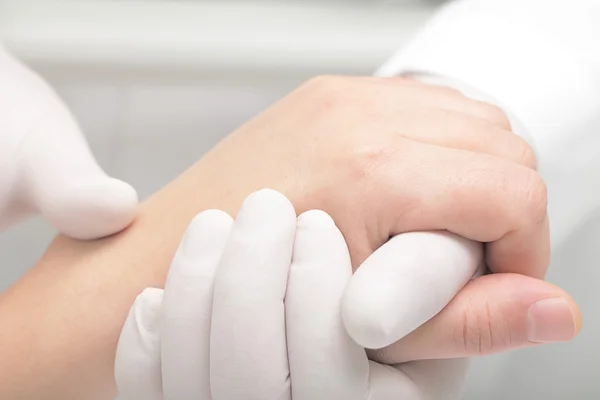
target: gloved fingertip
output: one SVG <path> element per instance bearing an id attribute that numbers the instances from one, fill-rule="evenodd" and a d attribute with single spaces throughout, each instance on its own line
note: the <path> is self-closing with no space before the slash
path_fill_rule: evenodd
<path id="1" fill-rule="evenodd" d="M 309 227 L 322 227 L 324 228 L 335 227 L 335 223 L 331 216 L 324 211 L 314 209 L 316 210 L 310 210 L 303 213 L 297 218 L 297 223 L 299 228 L 306 226 Z"/>
<path id="2" fill-rule="evenodd" d="M 286 223 L 290 221 L 296 222 L 296 215 L 295 210 L 291 202 L 281 193 L 271 189 L 262 189 L 249 195 L 244 201 L 237 217 L 237 224 L 252 226 L 256 227 L 269 222 Z"/>
<path id="3" fill-rule="evenodd" d="M 91 240 L 113 235 L 127 228 L 136 217 L 138 209 L 138 196 L 136 190 L 130 185 L 117 179 L 102 175 L 91 177 L 87 177 L 68 182 L 63 182 L 63 187 L 56 187 L 53 192 L 41 194 L 37 202 L 43 215 L 62 233 L 75 239 L 84 240 Z"/>
<path id="4" fill-rule="evenodd" d="M 195 260 L 208 252 L 218 243 L 220 248 L 225 240 L 224 238 L 228 235 L 234 222 L 232 217 L 224 211 L 214 209 L 210 209 L 197 214 L 192 220 L 185 232 L 181 245 L 181 251 L 183 256 L 191 260 Z"/>
<path id="5" fill-rule="evenodd" d="M 420 285 L 410 281 L 395 281 L 382 279 L 375 282 L 371 279 L 363 279 L 354 275 L 347 287 L 342 304 L 342 318 L 348 334 L 361 346 L 370 349 L 377 349 L 385 347 L 402 338 L 423 323 L 423 318 L 427 313 L 419 300 L 423 295 Z"/>

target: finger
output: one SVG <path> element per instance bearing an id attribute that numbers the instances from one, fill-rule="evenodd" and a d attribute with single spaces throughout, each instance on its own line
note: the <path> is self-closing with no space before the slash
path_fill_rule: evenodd
<path id="1" fill-rule="evenodd" d="M 487 121 L 492 124 L 507 131 L 511 131 L 511 123 L 504 111 L 492 104 L 469 97 L 453 87 L 433 81 L 429 75 L 425 74 L 407 74 L 402 76 L 380 77 L 369 77 L 372 83 L 388 89 L 391 87 L 398 93 L 402 93 L 403 97 L 403 104 L 408 107 L 416 105 L 423 107 L 454 111 Z M 403 89 L 401 91 L 397 90 L 399 86 Z"/>
<path id="2" fill-rule="evenodd" d="M 172 264 L 166 281 L 164 295 L 161 340 L 163 390 L 165 399 L 180 400 L 190 399 L 211 400 L 210 383 L 210 333 L 213 298 L 213 286 L 216 269 L 233 224 L 232 218 L 224 212 L 216 210 L 209 210 L 201 213 L 193 219 L 186 231 Z"/>
<path id="3" fill-rule="evenodd" d="M 285 301 L 286 313 L 286 325 L 289 363 L 292 385 L 292 399 L 297 400 L 328 400 L 333 399 L 364 400 L 369 388 L 369 365 L 365 351 L 350 338 L 346 332 L 341 319 L 341 302 L 346 285 L 352 274 L 351 262 L 344 238 L 330 217 L 322 211 L 313 210 L 304 213 L 298 217 L 296 236 L 287 292 Z"/>
<path id="4" fill-rule="evenodd" d="M 375 131 L 386 132 L 390 130 L 390 121 L 399 120 L 391 126 L 402 127 L 397 133 L 403 137 L 424 143 L 482 153 L 506 159 L 529 168 L 536 169 L 535 153 L 527 141 L 512 132 L 509 120 L 502 110 L 493 105 L 466 97 L 457 90 L 447 87 L 411 82 L 406 79 L 372 78 L 371 82 L 380 83 L 372 89 L 366 87 L 361 91 L 377 97 L 377 103 L 385 105 L 377 109 L 377 116 L 385 116 L 369 122 Z"/>
<path id="5" fill-rule="evenodd" d="M 380 169 L 384 172 L 379 174 L 369 182 L 365 192 L 375 194 L 383 212 L 382 219 L 395 222 L 391 230 L 392 235 L 404 232 L 428 230 L 447 230 L 479 242 L 493 242 L 487 246 L 486 263 L 493 272 L 513 272 L 539 278 L 544 276 L 549 263 L 550 249 L 547 219 L 547 198 L 545 184 L 537 172 L 492 156 L 459 150 L 447 149 L 412 142 L 405 145 L 401 155 L 385 158 Z M 380 191 L 381 186 L 390 188 L 390 182 L 397 180 L 399 176 L 419 176 L 418 180 L 409 180 L 400 188 L 391 188 L 387 193 Z"/>
<path id="6" fill-rule="evenodd" d="M 160 352 L 160 335 L 159 328 L 163 290 L 152 288 L 147 288 L 136 298 L 123 327 L 118 343 L 115 362 L 115 378 L 120 398 L 124 400 L 135 400 L 139 399 L 156 400 L 163 400 L 162 389 Z"/>
<path id="7" fill-rule="evenodd" d="M 428 144 L 450 148 L 466 150 L 486 154 L 505 159 L 528 168 L 536 169 L 536 161 L 535 154 L 531 146 L 522 138 L 516 135 L 509 130 L 498 127 L 485 120 L 450 109 L 436 108 L 421 108 L 413 110 L 404 110 L 403 121 L 401 136 L 409 139 Z M 424 124 L 425 119 L 428 123 Z"/>
<path id="8" fill-rule="evenodd" d="M 422 82 L 420 86 L 413 85 L 409 87 L 404 88 L 408 100 L 405 104 L 408 106 L 417 105 L 431 109 L 446 110 L 470 116 L 487 122 L 505 131 L 511 131 L 511 125 L 507 116 L 501 109 L 496 106 L 483 101 L 476 100 L 466 96 L 458 90 L 452 87 Z"/>
<path id="9" fill-rule="evenodd" d="M 469 369 L 469 358 L 458 358 L 456 359 L 426 360 L 414 361 L 397 365 L 396 368 L 410 378 L 413 383 L 420 389 L 421 395 L 420 400 L 428 399 L 461 400 L 465 385 L 467 373 Z"/>
<path id="10" fill-rule="evenodd" d="M 214 400 L 237 400 L 289 399 L 290 389 L 285 329 L 284 299 L 296 227 L 296 216 L 293 206 L 283 195 L 271 190 L 261 190 L 246 199 L 238 215 L 218 268 L 214 289 L 210 360 L 211 366 L 211 388 Z"/>
<path id="11" fill-rule="evenodd" d="M 443 309 L 478 270 L 483 268 L 483 245 L 445 231 L 405 233 L 395 236 L 370 256 L 359 268 L 349 282 L 343 301 L 342 312 L 345 326 L 349 334 L 357 343 L 366 348 L 382 348 L 397 341 L 433 317 Z"/>
<path id="12" fill-rule="evenodd" d="M 10 113 L 18 123 L 14 127 L 25 127 L 23 134 L 15 131 L 7 133 L 19 136 L 20 145 L 16 154 L 14 167 L 22 179 L 23 201 L 33 206 L 62 233 L 77 239 L 94 239 L 114 234 L 129 226 L 136 214 L 138 201 L 137 193 L 128 183 L 107 176 L 97 163 L 76 121 L 56 93 L 42 80 L 17 62 L 9 60 L 9 92 L 12 96 L 9 106 Z"/>
<path id="13" fill-rule="evenodd" d="M 517 274 L 493 274 L 478 278 L 468 283 L 442 312 L 410 334 L 392 345 L 380 350 L 369 351 L 371 358 L 377 361 L 393 364 L 413 360 L 451 358 L 490 354 L 515 349 L 534 346 L 542 343 L 568 341 L 575 337 L 581 326 L 581 314 L 576 304 L 565 292 L 551 284 L 543 281 Z"/>
<path id="14" fill-rule="evenodd" d="M 486 262 L 490 270 L 497 273 L 519 273 L 541 279 L 545 277 L 550 261 L 550 236 L 546 202 L 546 189 L 544 184 L 543 189 L 531 189 L 531 197 L 543 198 L 542 204 L 533 207 L 543 211 L 534 211 L 526 213 L 529 217 L 529 222 L 525 219 L 523 225 L 515 224 L 517 228 L 508 232 L 499 239 L 486 244 Z M 540 199 L 531 201 L 535 203 L 540 203 Z M 543 196 L 535 193 L 543 192 Z"/>

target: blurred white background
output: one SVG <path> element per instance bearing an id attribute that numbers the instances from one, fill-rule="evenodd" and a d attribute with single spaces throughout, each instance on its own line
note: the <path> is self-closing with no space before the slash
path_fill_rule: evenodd
<path id="1" fill-rule="evenodd" d="M 146 197 L 168 182 L 205 152 L 221 138 L 309 77 L 319 73 L 369 74 L 398 48 L 407 42 L 440 2 L 435 0 L 361 1 L 304 1 L 295 3 L 282 1 L 108 1 L 87 0 L 0 1 L 0 40 L 16 55 L 45 77 L 56 89 L 75 114 L 102 166 L 110 173 L 131 183 Z M 600 393 L 596 377 L 600 368 L 600 357 L 590 358 L 587 349 L 576 341 L 570 344 L 533 349 L 519 353 L 520 373 L 514 372 L 506 355 L 476 360 L 466 398 L 472 400 L 514 399 L 518 400 L 559 399 L 550 395 L 562 382 L 545 380 L 546 372 L 539 369 L 540 359 L 545 359 L 547 371 L 564 368 L 564 377 L 589 374 L 589 387 L 583 387 L 569 399 L 595 399 L 591 392 Z M 41 255 L 55 232 L 42 220 L 34 219 L 0 236 L 0 291 L 9 286 Z M 588 254 L 600 252 L 582 238 L 599 237 L 600 232 L 584 232 L 554 257 L 575 269 L 558 275 L 552 270 L 550 278 L 574 294 L 584 307 L 584 315 L 592 313 L 593 298 L 587 299 L 578 268 L 584 268 Z M 568 249 L 581 255 L 580 263 L 559 259 Z M 582 335 L 599 335 L 600 323 L 584 331 Z M 593 279 L 600 283 L 600 274 L 589 268 L 583 272 Z M 566 362 L 576 364 L 567 369 Z"/>

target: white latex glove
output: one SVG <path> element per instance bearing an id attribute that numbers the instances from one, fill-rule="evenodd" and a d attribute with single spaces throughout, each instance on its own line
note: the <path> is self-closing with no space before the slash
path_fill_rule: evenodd
<path id="1" fill-rule="evenodd" d="M 164 290 L 147 288 L 136 300 L 124 325 L 117 349 L 115 373 L 121 399 L 265 400 L 269 399 L 322 400 L 453 399 L 459 397 L 466 371 L 466 360 L 420 361 L 394 366 L 381 365 L 368 360 L 365 351 L 348 336 L 341 318 L 342 297 L 352 272 L 349 254 L 342 235 L 328 215 L 320 211 L 309 211 L 296 219 L 293 207 L 284 196 L 269 190 L 263 190 L 252 195 L 245 201 L 235 223 L 227 214 L 217 211 L 205 211 L 195 218 L 186 232 L 172 264 Z M 402 254 L 387 254 L 401 259 Z"/>
<path id="2" fill-rule="evenodd" d="M 62 233 L 78 239 L 90 239 L 106 236 L 117 232 L 128 226 L 134 218 L 138 201 L 136 191 L 127 184 L 106 175 L 96 162 L 76 122 L 58 97 L 42 79 L 8 54 L 0 47 L 0 231 L 30 215 L 39 212 Z"/>

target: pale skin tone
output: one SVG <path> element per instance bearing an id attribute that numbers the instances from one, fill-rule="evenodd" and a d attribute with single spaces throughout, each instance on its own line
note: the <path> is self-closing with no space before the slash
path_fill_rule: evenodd
<path id="1" fill-rule="evenodd" d="M 426 86 L 399 79 L 354 78 L 319 78 L 306 84 L 285 99 L 239 129 L 169 185 L 142 204 L 137 220 L 123 233 L 95 242 L 80 242 L 58 236 L 38 264 L 0 298 L 0 325 L 9 328 L 0 330 L 0 384 L 2 397 L 17 399 L 108 399 L 115 394 L 113 367 L 115 350 L 120 330 L 135 296 L 147 287 L 163 287 L 170 261 L 189 221 L 201 210 L 216 208 L 235 215 L 243 199 L 252 191 L 269 186 L 287 195 L 298 213 L 317 208 L 329 212 L 346 238 L 355 268 L 393 234 L 409 231 L 445 229 L 485 243 L 489 269 L 506 274 L 487 276 L 471 284 L 439 315 L 403 341 L 422 345 L 447 342 L 453 356 L 487 353 L 531 345 L 523 334 L 527 306 L 541 299 L 565 298 L 572 313 L 573 337 L 580 328 L 580 314 L 573 300 L 561 290 L 540 280 L 548 267 L 549 251 L 545 188 L 536 170 L 532 151 L 525 142 L 513 135 L 503 113 L 491 106 L 469 100 L 449 89 Z M 387 352 L 386 361 L 399 362 L 393 353 Z M 513 297 L 506 301 L 506 287 L 513 288 Z M 495 344 L 485 345 L 488 333 Z M 491 314 L 489 304 L 497 306 Z"/>

